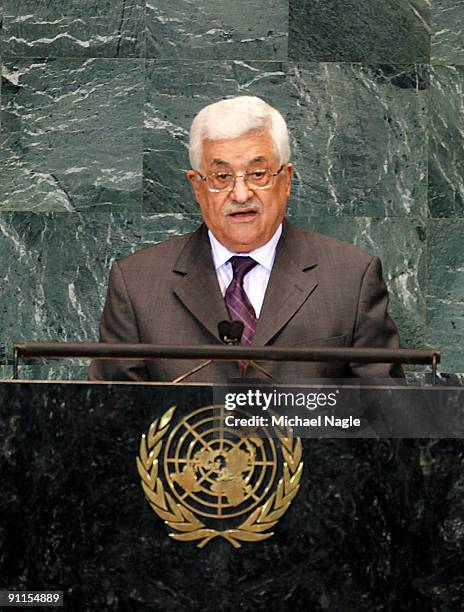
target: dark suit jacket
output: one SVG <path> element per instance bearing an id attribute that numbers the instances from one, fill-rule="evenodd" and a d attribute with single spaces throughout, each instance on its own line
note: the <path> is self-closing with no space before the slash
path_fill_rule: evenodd
<path id="1" fill-rule="evenodd" d="M 298 229 L 285 222 L 254 338 L 254 344 L 287 347 L 382 347 L 399 348 L 399 338 L 395 324 L 387 313 L 388 295 L 382 277 L 380 260 L 347 243 L 311 231 Z M 217 322 L 229 318 L 216 276 L 206 226 L 202 225 L 197 231 L 147 248 L 113 264 L 110 277 L 107 297 L 100 325 L 100 341 L 115 342 L 171 344 L 218 344 Z M 350 376 L 384 378 L 401 374 L 401 369 L 386 364 L 352 365 L 321 363 L 297 363 L 269 362 L 262 365 L 281 383 L 322 377 L 341 378 Z M 163 359 L 154 361 L 93 361 L 89 373 L 90 380 L 146 380 L 169 381 L 201 362 Z M 236 363 L 218 362 L 190 378 L 189 382 L 219 382 L 238 375 L 238 367 Z M 248 368 L 247 376 L 256 377 L 254 368 Z"/>

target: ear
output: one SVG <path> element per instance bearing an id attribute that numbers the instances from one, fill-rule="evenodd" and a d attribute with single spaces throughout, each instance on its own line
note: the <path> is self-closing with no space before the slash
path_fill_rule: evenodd
<path id="1" fill-rule="evenodd" d="M 191 169 L 186 173 L 188 180 L 192 183 L 192 187 L 195 180 L 196 182 L 197 176 L 197 175 L 195 171 Z"/>
<path id="2" fill-rule="evenodd" d="M 189 170 L 187 173 L 187 177 L 190 182 L 192 186 L 193 191 L 198 202 L 199 193 L 199 190 L 201 186 L 202 181 L 199 178 L 197 174 L 194 170 Z"/>
<path id="3" fill-rule="evenodd" d="M 286 191 L 286 196 L 289 197 L 291 192 L 292 181 L 293 175 L 293 166 L 291 163 L 287 163 L 285 167 L 283 172 L 287 182 Z"/>

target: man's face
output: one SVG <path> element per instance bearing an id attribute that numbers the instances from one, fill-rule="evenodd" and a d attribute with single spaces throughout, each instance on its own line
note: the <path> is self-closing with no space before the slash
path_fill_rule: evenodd
<path id="1" fill-rule="evenodd" d="M 273 187 L 262 190 L 249 188 L 243 178 L 237 177 L 233 191 L 216 193 L 208 191 L 207 182 L 199 179 L 198 175 L 192 170 L 187 173 L 205 222 L 219 242 L 234 252 L 243 253 L 249 252 L 269 241 L 282 221 L 291 188 L 292 168 L 291 164 L 286 164 L 281 173 L 273 178 Z M 268 132 L 248 134 L 235 139 L 221 140 L 203 140 L 203 156 L 200 171 L 203 177 L 215 171 L 242 175 L 255 169 L 270 169 L 273 173 L 279 170 L 279 162 L 274 150 L 272 140 Z"/>

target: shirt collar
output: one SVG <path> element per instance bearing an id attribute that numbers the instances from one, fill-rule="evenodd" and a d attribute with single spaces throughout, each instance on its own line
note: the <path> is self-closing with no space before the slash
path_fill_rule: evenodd
<path id="1" fill-rule="evenodd" d="M 275 233 L 267 243 L 247 253 L 236 253 L 231 251 L 217 240 L 211 230 L 207 230 L 211 246 L 213 259 L 216 271 L 227 262 L 232 256 L 250 256 L 261 265 L 271 272 L 274 261 L 277 244 L 282 233 L 282 224 L 280 224 Z"/>

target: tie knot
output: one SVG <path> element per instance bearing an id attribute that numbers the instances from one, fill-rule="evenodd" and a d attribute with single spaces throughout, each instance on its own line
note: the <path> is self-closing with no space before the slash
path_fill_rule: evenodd
<path id="1" fill-rule="evenodd" d="M 235 256 L 229 259 L 233 269 L 233 278 L 241 283 L 244 276 L 253 268 L 258 264 L 253 258 L 246 256 Z"/>

